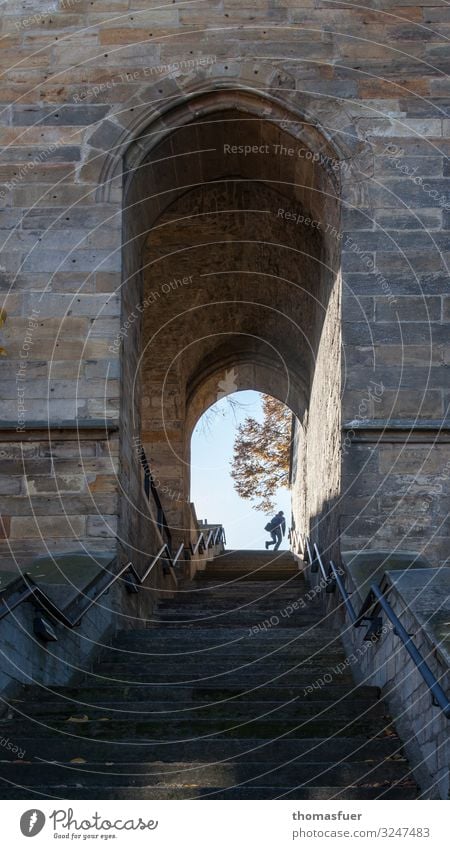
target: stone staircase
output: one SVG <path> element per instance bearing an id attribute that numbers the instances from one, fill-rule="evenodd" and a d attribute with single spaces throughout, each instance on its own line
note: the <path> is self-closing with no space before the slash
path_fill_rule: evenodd
<path id="1" fill-rule="evenodd" d="M 194 581 L 181 587 L 176 597 L 161 603 L 150 628 L 120 631 L 78 685 L 50 690 L 37 685 L 27 686 L 0 721 L 0 737 L 7 738 L 20 752 L 0 748 L 0 798 L 129 799 L 377 799 L 414 799 L 418 794 L 399 740 L 375 688 L 355 685 L 338 636 L 323 615 L 320 600 L 304 601 L 308 588 L 292 556 L 287 552 L 235 551 L 217 557 Z"/>

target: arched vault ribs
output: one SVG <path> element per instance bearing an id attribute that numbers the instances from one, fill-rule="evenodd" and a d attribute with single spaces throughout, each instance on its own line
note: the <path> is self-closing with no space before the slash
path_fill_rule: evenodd
<path id="1" fill-rule="evenodd" d="M 338 493 L 340 476 L 339 461 L 340 315 L 339 241 L 327 235 L 338 226 L 338 201 L 336 183 L 312 157 L 284 154 L 297 140 L 269 121 L 230 108 L 190 122 L 165 136 L 138 170 L 128 190 L 128 207 L 125 213 L 125 256 L 124 315 L 137 303 L 139 316 L 123 343 L 124 379 L 135 387 L 123 416 L 132 414 L 134 434 L 141 438 L 156 477 L 163 483 L 162 499 L 175 536 L 182 538 L 187 521 L 185 505 L 189 498 L 189 457 L 191 433 L 197 419 L 218 396 L 222 385 L 259 390 L 285 401 L 302 424 L 295 445 L 296 467 L 303 470 L 294 481 L 293 498 L 297 524 L 309 531 L 309 516 L 319 517 L 326 529 L 331 522 L 320 515 L 319 505 Z"/>

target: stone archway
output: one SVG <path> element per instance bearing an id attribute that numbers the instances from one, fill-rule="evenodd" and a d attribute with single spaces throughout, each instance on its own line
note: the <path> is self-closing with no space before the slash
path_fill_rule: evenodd
<path id="1" fill-rule="evenodd" d="M 261 97 L 259 114 L 249 110 L 248 95 L 218 93 L 217 100 L 205 96 L 204 111 L 190 107 L 189 122 L 174 118 L 175 128 L 164 133 L 145 158 L 138 159 L 136 145 L 130 156 L 136 170 L 128 181 L 125 228 L 123 319 L 135 315 L 123 337 L 123 380 L 129 391 L 123 394 L 122 438 L 124 446 L 141 439 L 156 478 L 162 485 L 162 499 L 174 536 L 182 539 L 188 523 L 185 506 L 189 499 L 189 446 L 194 421 L 209 405 L 214 381 L 231 369 L 245 388 L 256 388 L 285 400 L 302 424 L 299 450 L 312 473 L 299 495 L 300 511 L 307 526 L 310 518 L 320 516 L 320 505 L 338 494 L 340 477 L 340 244 L 335 235 L 339 227 L 339 182 L 328 142 L 309 124 L 302 121 L 313 149 L 297 139 L 270 117 L 270 106 Z M 318 164 L 325 148 L 325 167 Z"/>

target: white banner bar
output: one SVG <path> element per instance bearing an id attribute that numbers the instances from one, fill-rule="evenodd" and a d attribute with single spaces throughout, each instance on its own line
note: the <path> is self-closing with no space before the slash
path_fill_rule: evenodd
<path id="1" fill-rule="evenodd" d="M 288 847 L 319 847 L 323 849 L 354 846 L 403 847 L 407 849 L 442 848 L 448 844 L 448 807 L 444 801 L 340 801 L 310 802 L 277 800 L 271 801 L 215 801 L 211 800 L 173 801 L 71 801 L 56 799 L 38 801 L 36 808 L 28 801 L 0 802 L 2 826 L 2 844 L 6 847 L 28 845 L 31 838 L 36 849 L 70 844 L 123 847 L 142 846 L 164 849 L 284 849 Z"/>

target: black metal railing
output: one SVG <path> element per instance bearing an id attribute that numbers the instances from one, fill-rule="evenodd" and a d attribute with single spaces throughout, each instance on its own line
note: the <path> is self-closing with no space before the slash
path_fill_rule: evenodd
<path id="1" fill-rule="evenodd" d="M 162 537 L 166 540 L 169 550 L 172 551 L 172 537 L 167 520 L 153 476 L 151 472 L 144 448 L 141 443 L 139 447 L 139 458 L 144 471 L 144 490 L 148 500 L 153 499 L 156 512 L 156 523 Z"/>
<path id="2" fill-rule="evenodd" d="M 358 622 L 358 617 L 346 588 L 340 572 L 336 567 L 333 561 L 330 559 L 330 566 L 335 583 L 338 588 L 348 615 L 352 624 L 356 626 Z"/>
<path id="3" fill-rule="evenodd" d="M 447 718 L 450 718 L 450 701 L 435 677 L 433 673 L 408 633 L 397 616 L 381 590 L 377 585 L 372 584 L 369 592 L 373 595 L 393 626 L 393 633 L 400 639 L 413 662 L 430 690 L 435 705 L 441 708 Z"/>
<path id="4" fill-rule="evenodd" d="M 225 532 L 223 526 L 219 525 L 209 529 L 207 535 L 202 531 L 201 531 L 195 544 L 190 543 L 190 547 L 192 555 L 200 554 L 213 547 L 221 543 L 226 544 Z"/>
<path id="5" fill-rule="evenodd" d="M 441 709 L 446 717 L 450 719 L 450 701 L 443 689 L 387 599 L 381 587 L 373 583 L 357 614 L 345 585 L 342 569 L 337 569 L 333 561 L 329 560 L 329 566 L 325 567 L 322 555 L 316 543 L 312 546 L 310 540 L 305 536 L 303 548 L 303 557 L 313 573 L 319 571 L 326 584 L 326 592 L 334 592 L 337 586 L 349 619 L 354 628 L 358 628 L 367 624 L 367 630 L 363 640 L 375 640 L 381 635 L 382 627 L 382 619 L 380 615 L 381 609 L 393 626 L 393 634 L 400 639 L 403 645 L 431 693 L 433 704 Z"/>
<path id="6" fill-rule="evenodd" d="M 315 543 L 313 547 L 314 553 L 315 561 L 325 584 L 326 592 L 331 593 L 335 591 L 336 585 L 335 580 L 331 566 L 331 562 L 326 568 L 323 562 L 322 556 L 318 547 Z"/>
<path id="7" fill-rule="evenodd" d="M 35 581 L 26 573 L 12 582 L 0 594 L 0 620 L 6 617 L 16 608 L 24 602 L 31 602 L 38 611 L 34 623 L 34 631 L 38 637 L 47 641 L 52 641 L 58 639 L 50 624 L 45 619 L 46 614 L 51 620 L 71 629 L 78 627 L 84 616 L 99 600 L 106 593 L 117 583 L 122 580 L 128 593 L 137 593 L 158 563 L 162 562 L 163 575 L 171 575 L 177 585 L 176 566 L 185 549 L 184 543 L 181 543 L 174 557 L 167 543 L 164 543 L 156 554 L 152 557 L 143 574 L 139 575 L 131 561 L 123 565 L 116 572 L 116 558 L 112 559 L 72 601 L 64 608 L 59 607 Z M 217 526 L 209 531 L 204 545 L 209 548 L 225 541 L 225 534 L 222 526 Z M 195 548 L 197 551 L 204 532 L 199 535 Z"/>
<path id="8" fill-rule="evenodd" d="M 44 612 L 53 620 L 71 629 L 77 627 L 85 615 L 99 600 L 106 593 L 117 583 L 122 579 L 128 591 L 134 592 L 144 584 L 150 573 L 159 561 L 163 559 L 163 574 L 172 574 L 176 582 L 175 567 L 184 549 L 182 543 L 173 559 L 166 543 L 152 559 L 141 577 L 131 562 L 122 565 L 118 571 L 114 571 L 117 558 L 113 558 L 107 566 L 99 572 L 68 606 L 61 608 L 55 604 L 43 589 L 26 573 L 10 584 L 0 595 L 0 621 L 4 618 L 23 602 L 31 602 L 40 612 Z M 35 628 L 42 637 L 42 621 L 35 621 Z M 57 639 L 52 635 L 49 639 Z"/>

